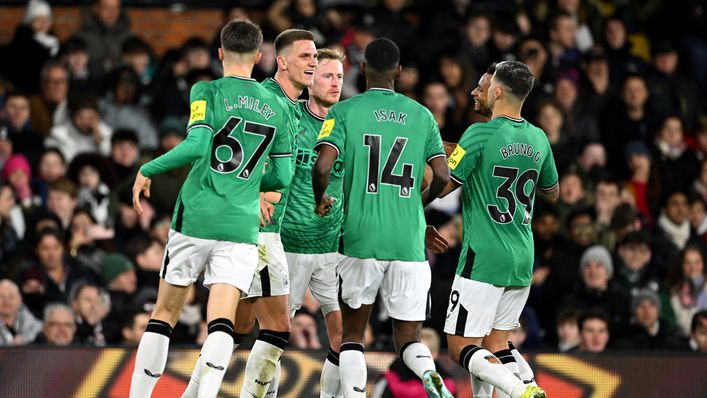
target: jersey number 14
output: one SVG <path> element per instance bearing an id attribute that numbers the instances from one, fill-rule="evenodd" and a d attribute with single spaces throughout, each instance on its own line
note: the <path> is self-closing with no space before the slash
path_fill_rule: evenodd
<path id="1" fill-rule="evenodd" d="M 369 150 L 369 162 L 368 167 L 366 192 L 370 194 L 377 194 L 379 190 L 379 178 L 381 184 L 391 185 L 400 187 L 400 191 L 399 195 L 408 198 L 414 185 L 413 169 L 413 165 L 408 163 L 403 163 L 402 174 L 398 175 L 392 174 L 405 148 L 408 139 L 404 137 L 397 137 L 389 153 L 381 175 L 379 176 L 380 159 L 381 149 L 381 136 L 372 134 L 364 134 L 364 146 L 367 146 Z"/>
<path id="2" fill-rule="evenodd" d="M 241 166 L 243 159 L 243 146 L 239 140 L 231 135 L 234 131 L 241 123 L 243 119 L 232 115 L 224 125 L 213 138 L 211 157 L 211 169 L 222 174 L 228 174 L 234 172 Z M 262 137 L 262 139 L 254 152 L 247 161 L 245 165 L 239 173 L 237 177 L 243 179 L 248 179 L 264 154 L 274 137 L 276 129 L 274 127 L 253 122 L 246 121 L 243 130 L 244 133 Z"/>

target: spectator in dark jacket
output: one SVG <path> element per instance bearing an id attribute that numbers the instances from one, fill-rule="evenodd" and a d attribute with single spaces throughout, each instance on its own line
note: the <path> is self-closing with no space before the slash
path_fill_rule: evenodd
<path id="1" fill-rule="evenodd" d="M 2 56 L 4 60 L 10 62 L 2 62 L 2 72 L 21 89 L 29 93 L 37 93 L 41 68 L 50 58 L 56 55 L 59 49 L 59 40 L 51 34 L 52 22 L 52 15 L 50 5 L 44 0 L 30 0 L 21 24 L 17 28 L 14 36 Z"/>
<path id="2" fill-rule="evenodd" d="M 597 245 L 586 250 L 580 261 L 581 282 L 560 304 L 560 309 L 593 310 L 600 310 L 609 316 L 610 327 L 616 331 L 620 331 L 622 326 L 629 318 L 630 294 L 612 283 L 614 266 L 609 252 L 605 247 Z"/>
<path id="3" fill-rule="evenodd" d="M 651 290 L 645 289 L 639 291 L 633 298 L 631 303 L 632 311 L 632 320 L 630 325 L 622 338 L 617 339 L 613 346 L 618 349 L 649 350 L 666 350 L 679 349 L 681 345 L 680 339 L 676 338 L 673 331 L 661 317 L 661 305 L 657 294 Z"/>
<path id="4" fill-rule="evenodd" d="M 65 304 L 57 303 L 47 306 L 44 312 L 44 324 L 42 332 L 35 341 L 36 344 L 43 344 L 59 346 L 68 346 L 74 344 L 76 331 L 77 327 L 75 321 L 74 313 L 70 307 Z"/>
<path id="5" fill-rule="evenodd" d="M 699 166 L 699 162 L 695 153 L 687 146 L 684 135 L 683 124 L 680 117 L 674 115 L 666 117 L 663 121 L 659 131 L 657 132 L 655 141 L 656 151 L 656 166 L 658 173 L 660 187 L 665 192 L 670 192 L 678 190 L 686 191 L 690 188 L 693 181 L 697 174 Z"/>
<path id="6" fill-rule="evenodd" d="M 597 354 L 605 352 L 609 343 L 610 338 L 609 317 L 602 311 L 591 310 L 581 315 L 578 320 L 580 335 L 580 345 L 572 352 L 577 353 L 582 353 Z"/>
<path id="7" fill-rule="evenodd" d="M 9 91 L 5 96 L 5 102 L 3 110 L 8 123 L 8 138 L 12 140 L 13 148 L 13 152 L 24 154 L 32 164 L 36 164 L 40 153 L 43 149 L 43 137 L 31 129 L 30 124 L 30 101 L 29 97 L 22 93 L 17 91 Z"/>
<path id="8" fill-rule="evenodd" d="M 37 264 L 34 268 L 42 278 L 42 285 L 38 286 L 38 291 L 41 295 L 41 300 L 36 307 L 30 308 L 35 315 L 41 315 L 43 308 L 46 304 L 56 302 L 67 303 L 72 287 L 81 281 L 95 281 L 95 275 L 90 271 L 75 263 L 65 256 L 63 235 L 58 230 L 45 229 L 40 231 L 37 238 L 36 249 Z M 23 285 L 23 293 L 27 291 Z"/>
<path id="9" fill-rule="evenodd" d="M 626 291 L 632 292 L 642 289 L 648 289 L 654 292 L 658 292 L 659 286 L 658 280 L 654 275 L 654 266 L 651 262 L 652 255 L 651 246 L 651 237 L 649 233 L 645 231 L 636 231 L 625 235 L 616 248 L 617 268 L 615 278 L 615 282 Z"/>
<path id="10" fill-rule="evenodd" d="M 49 136 L 52 127 L 69 121 L 68 104 L 68 99 L 69 77 L 68 70 L 60 63 L 56 61 L 48 61 L 42 68 L 40 76 L 40 92 L 32 96 L 30 100 L 30 121 L 31 129 L 44 137 Z"/>
<path id="11" fill-rule="evenodd" d="M 92 75 L 98 78 L 102 77 L 116 66 L 119 59 L 121 47 L 124 40 L 130 36 L 129 22 L 126 15 L 121 11 L 121 0 L 94 0 L 90 8 L 83 10 L 82 20 L 83 26 L 77 35 L 87 42 L 90 62 L 90 71 Z"/>
<path id="12" fill-rule="evenodd" d="M 105 300 L 101 293 L 101 289 L 96 285 L 88 283 L 80 283 L 73 287 L 69 299 L 76 316 L 77 329 L 76 336 L 76 343 L 99 347 L 105 346 L 107 341 L 106 332 L 104 329 L 103 321 L 108 313 L 109 309 Z"/>

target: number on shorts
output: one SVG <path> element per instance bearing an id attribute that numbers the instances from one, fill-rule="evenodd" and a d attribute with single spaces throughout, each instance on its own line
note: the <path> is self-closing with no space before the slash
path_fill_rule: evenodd
<path id="1" fill-rule="evenodd" d="M 450 297 L 450 301 L 452 305 L 452 306 L 449 312 L 454 312 L 455 309 L 459 302 L 459 292 L 456 290 L 455 290 L 451 292 Z"/>

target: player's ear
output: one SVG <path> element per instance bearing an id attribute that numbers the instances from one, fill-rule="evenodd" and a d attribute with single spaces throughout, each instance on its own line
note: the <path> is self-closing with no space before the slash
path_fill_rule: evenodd
<path id="1" fill-rule="evenodd" d="M 282 69 L 283 70 L 287 69 L 287 63 L 284 56 L 280 55 L 277 55 L 276 60 L 278 67 L 278 69 Z"/>
<path id="2" fill-rule="evenodd" d="M 255 56 L 254 64 L 258 64 L 260 61 L 262 56 L 262 52 L 258 51 Z"/>
<path id="3" fill-rule="evenodd" d="M 394 76 L 396 80 L 398 79 L 401 73 L 402 67 L 401 65 L 398 65 L 395 70 L 394 72 Z"/>
<path id="4" fill-rule="evenodd" d="M 223 51 L 221 47 L 219 47 L 218 50 L 218 57 L 220 61 L 223 61 L 224 59 L 224 55 Z"/>
<path id="5" fill-rule="evenodd" d="M 365 79 L 366 75 L 366 63 L 364 62 L 362 62 L 360 66 L 361 72 Z"/>

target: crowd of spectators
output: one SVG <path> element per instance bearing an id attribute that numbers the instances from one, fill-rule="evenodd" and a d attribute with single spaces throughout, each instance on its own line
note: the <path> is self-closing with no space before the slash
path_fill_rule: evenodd
<path id="1" fill-rule="evenodd" d="M 445 141 L 456 142 L 469 124 L 484 120 L 474 112 L 470 92 L 491 62 L 517 59 L 531 66 L 537 84 L 523 107 L 523 116 L 547 132 L 560 174 L 560 199 L 554 207 L 537 200 L 532 225 L 536 246 L 531 294 L 519 329 L 511 334 L 516 346 L 570 352 L 602 352 L 606 350 L 678 350 L 707 352 L 707 268 L 705 264 L 707 229 L 707 5 L 706 1 L 504 0 L 456 1 L 250 0 L 224 8 L 223 21 L 248 17 L 264 29 L 263 57 L 253 72 L 258 80 L 272 75 L 276 66 L 272 39 L 285 28 L 302 28 L 314 31 L 318 47 L 337 47 L 347 54 L 343 99 L 365 90 L 359 67 L 365 46 L 375 37 L 387 36 L 401 46 L 403 70 L 396 89 L 430 108 Z M 139 164 L 175 147 L 184 139 L 190 87 L 197 81 L 215 79 L 222 73 L 216 54 L 219 42 L 216 30 L 211 42 L 195 37 L 159 56 L 131 25 L 120 0 L 96 0 L 82 10 L 83 26 L 62 43 L 53 35 L 51 6 L 43 0 L 31 0 L 12 40 L 0 49 L 0 345 L 32 344 L 135 344 L 141 337 L 154 302 L 174 202 L 188 170 L 182 169 L 154 177 L 152 197 L 141 202 L 145 212 L 139 217 L 132 209 L 130 188 Z M 462 243 L 458 192 L 434 203 L 426 215 L 450 244 L 446 254 L 428 254 L 433 273 L 431 317 L 426 325 L 442 334 L 447 302 Z M 171 340 L 177 344 L 200 344 L 205 337 L 205 288 L 194 286 Z M 320 348 L 326 341 L 321 314 L 310 295 L 294 319 L 292 345 L 302 348 Z M 378 308 L 366 333 L 366 344 L 375 349 L 391 349 L 391 332 L 385 309 Z"/>

